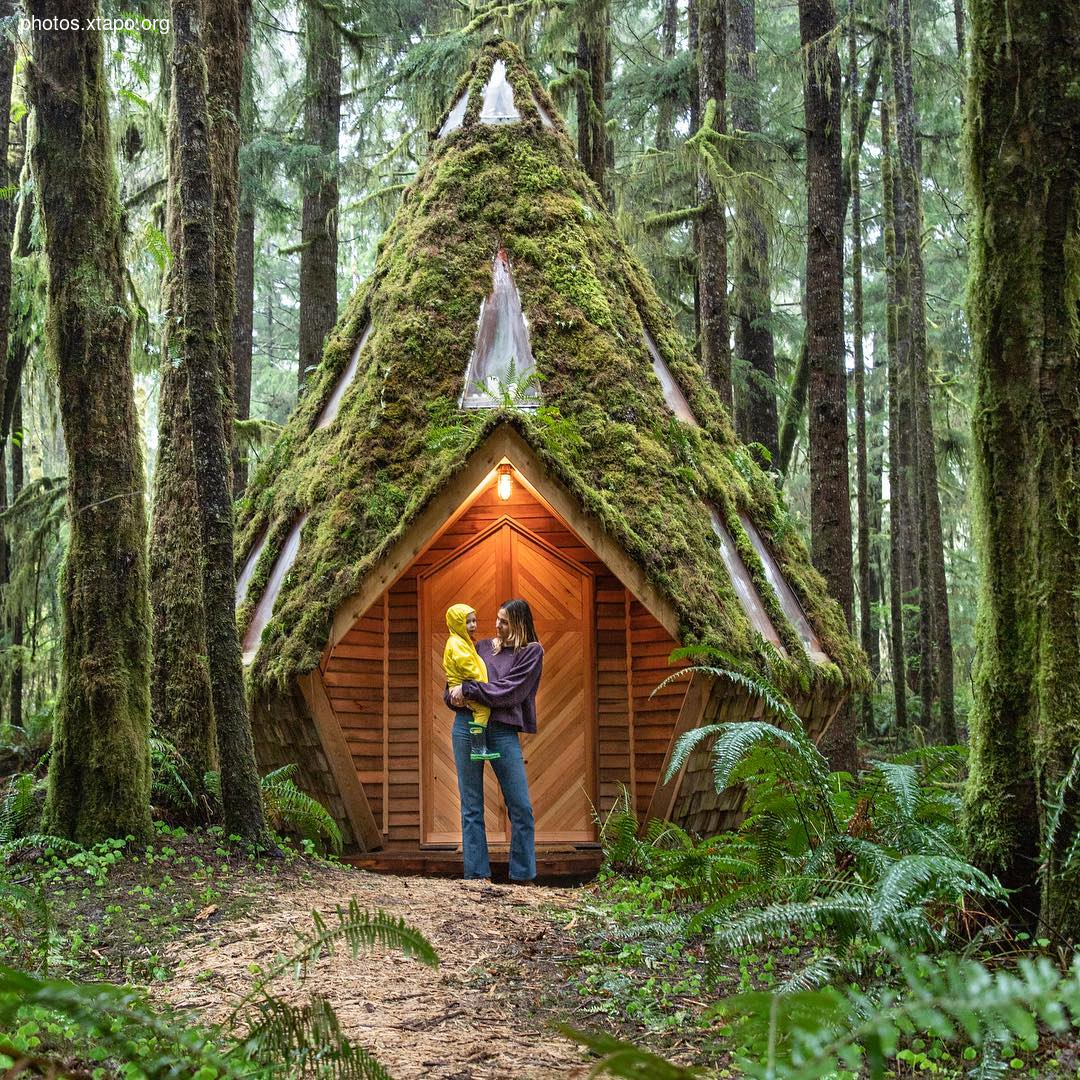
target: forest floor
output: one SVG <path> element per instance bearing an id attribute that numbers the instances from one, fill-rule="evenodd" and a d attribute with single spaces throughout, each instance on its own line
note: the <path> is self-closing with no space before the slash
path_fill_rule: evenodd
<path id="1" fill-rule="evenodd" d="M 353 899 L 364 912 L 384 911 L 424 936 L 439 956 L 435 969 L 393 947 L 366 946 L 354 957 L 343 943 L 299 972 L 293 967 L 266 987 L 277 999 L 298 1005 L 318 993 L 330 1002 L 348 1038 L 374 1055 L 396 1080 L 424 1077 L 453 1080 L 587 1076 L 597 1059 L 557 1029 L 559 1024 L 623 1035 L 686 1063 L 687 1048 L 668 1031 L 652 1039 L 589 1006 L 606 991 L 582 980 L 581 932 L 595 887 L 525 886 L 377 874 L 303 855 L 254 861 L 225 846 L 218 830 L 190 832 L 160 826 L 151 846 L 132 850 L 118 840 L 66 858 L 29 855 L 14 868 L 17 877 L 38 881 L 50 905 L 49 972 L 84 982 L 104 981 L 145 987 L 153 1000 L 183 1011 L 208 1028 L 223 1023 L 263 972 L 298 952 L 316 929 L 314 911 L 331 926 Z M 0 963 L 31 970 L 38 947 L 15 927 L 0 937 Z"/>
<path id="2" fill-rule="evenodd" d="M 458 1080 L 519 1077 L 585 1077 L 590 1070 L 581 1048 L 554 1030 L 556 1017 L 548 1003 L 552 984 L 566 978 L 558 963 L 574 951 L 552 914 L 575 907 L 574 890 L 376 874 L 325 865 L 309 868 L 307 882 L 281 883 L 254 908 L 239 917 L 216 919 L 216 913 L 168 946 L 162 958 L 174 974 L 153 991 L 176 1007 L 197 1011 L 208 1022 L 220 1022 L 251 984 L 253 973 L 295 950 L 305 934 L 314 930 L 312 911 L 317 911 L 332 925 L 338 908 L 355 899 L 363 910 L 383 910 L 423 934 L 438 954 L 439 966 L 432 969 L 392 948 L 372 947 L 353 957 L 346 948 L 313 964 L 299 980 L 288 973 L 269 986 L 277 998 L 299 1004 L 315 990 L 330 1002 L 349 1037 L 372 1052 L 397 1080 L 424 1077 Z"/>
<path id="3" fill-rule="evenodd" d="M 585 1080 L 598 1060 L 560 1030 L 560 1025 L 624 1039 L 680 1065 L 704 1066 L 701 1077 L 737 1077 L 730 1029 L 709 1012 L 718 995 L 778 987 L 828 949 L 827 943 L 791 937 L 770 947 L 734 951 L 706 962 L 701 943 L 660 937 L 652 941 L 620 932 L 671 906 L 670 881 L 614 878 L 579 887 L 521 886 L 376 874 L 300 854 L 254 861 L 223 844 L 219 829 L 192 833 L 160 826 L 151 846 L 131 850 L 119 840 L 64 858 L 31 854 L 10 868 L 17 881 L 36 882 L 48 900 L 47 968 L 81 982 L 105 981 L 146 987 L 152 999 L 234 1039 L 258 1016 L 250 1006 L 229 1023 L 232 1012 L 265 973 L 279 967 L 285 972 L 266 987 L 277 1000 L 299 1005 L 320 994 L 332 1005 L 346 1037 L 372 1053 L 396 1080 L 498 1080 L 555 1077 Z M 364 946 L 355 957 L 342 944 L 306 966 L 281 963 L 310 944 L 318 915 L 331 929 L 352 900 L 363 912 L 383 911 L 424 936 L 439 958 L 433 968 L 393 947 Z M 1012 1060 L 1010 1074 L 1036 1079 L 1080 1076 L 1080 1041 L 1044 1033 L 1037 1050 Z M 912 1038 L 912 1055 L 887 1075 L 907 1080 L 928 1070 L 951 1080 L 968 1072 L 953 1046 Z M 0 936 L 0 964 L 32 971 L 41 963 L 39 938 L 12 924 Z M 47 1030 L 39 1025 L 33 1031 L 48 1043 Z"/>

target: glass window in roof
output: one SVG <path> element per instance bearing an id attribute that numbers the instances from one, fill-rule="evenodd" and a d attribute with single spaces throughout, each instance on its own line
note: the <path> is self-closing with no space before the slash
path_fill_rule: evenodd
<path id="1" fill-rule="evenodd" d="M 246 598 L 247 590 L 256 565 L 265 547 L 268 533 L 264 530 L 259 539 L 253 546 L 236 581 L 235 602 L 236 607 L 240 606 Z"/>
<path id="2" fill-rule="evenodd" d="M 360 354 L 371 332 L 372 328 L 370 322 L 364 330 L 352 354 L 348 363 L 336 382 L 328 400 L 317 420 L 315 430 L 327 427 L 336 417 L 345 393 L 357 373 L 359 362 Z"/>
<path id="3" fill-rule="evenodd" d="M 781 572 L 777 562 L 749 517 L 740 512 L 740 520 L 755 550 L 762 562 L 767 579 L 777 596 L 785 615 L 795 628 L 810 658 L 817 663 L 828 661 L 828 657 L 811 625 L 799 600 Z"/>
<path id="4" fill-rule="evenodd" d="M 467 89 L 450 111 L 438 133 L 440 138 L 456 130 L 462 126 L 469 99 L 469 93 Z"/>
<path id="5" fill-rule="evenodd" d="M 653 371 L 660 383 L 665 401 L 677 418 L 693 426 L 699 426 L 697 421 L 680 387 L 659 352 L 655 342 L 648 330 L 643 328 L 644 339 L 651 358 Z"/>
<path id="6" fill-rule="evenodd" d="M 528 328 L 506 252 L 501 246 L 494 259 L 492 293 L 482 302 L 474 348 L 465 377 L 465 386 L 460 404 L 464 408 L 497 408 L 508 398 L 513 405 L 520 408 L 533 408 L 539 404 L 539 393 L 534 381 L 535 365 L 529 342 Z"/>
<path id="7" fill-rule="evenodd" d="M 294 523 L 274 564 L 267 584 L 257 604 L 243 639 L 243 661 L 246 665 L 253 660 L 258 648 L 265 625 L 269 620 L 285 577 L 295 561 L 300 543 L 301 531 L 309 515 L 305 512 Z"/>
<path id="8" fill-rule="evenodd" d="M 738 552 L 733 539 L 715 507 L 709 505 L 709 511 L 713 530 L 719 539 L 722 558 L 739 601 L 752 627 L 781 653 L 786 654 L 778 634 L 764 607 L 760 594 Z"/>
<path id="9" fill-rule="evenodd" d="M 495 60 L 490 77 L 484 91 L 484 96 L 480 116 L 480 122 L 486 124 L 501 124 L 519 121 L 521 117 L 514 101 L 513 90 L 506 78 L 506 68 L 504 60 Z"/>

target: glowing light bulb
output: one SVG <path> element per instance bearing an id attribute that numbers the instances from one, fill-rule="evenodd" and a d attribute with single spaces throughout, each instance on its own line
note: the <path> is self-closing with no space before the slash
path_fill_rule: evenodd
<path id="1" fill-rule="evenodd" d="M 502 501 L 507 501 L 511 498 L 513 487 L 512 467 L 508 465 L 499 466 L 497 482 L 497 490 L 498 496 Z"/>

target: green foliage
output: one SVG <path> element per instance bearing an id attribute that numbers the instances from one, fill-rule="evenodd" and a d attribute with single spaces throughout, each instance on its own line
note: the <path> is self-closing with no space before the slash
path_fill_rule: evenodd
<path id="1" fill-rule="evenodd" d="M 40 1024 L 59 1020 L 67 1052 L 56 1063 L 72 1054 L 92 1060 L 115 1059 L 138 1070 L 124 1074 L 156 1080 L 183 1075 L 205 1080 L 278 1077 L 386 1080 L 387 1074 L 370 1053 L 348 1040 L 330 1003 L 317 995 L 297 1006 L 270 993 L 270 983 L 292 969 L 300 973 L 320 958 L 346 947 L 355 958 L 360 949 L 373 946 L 396 947 L 431 967 L 438 963 L 433 948 L 418 932 L 382 912 L 363 912 L 353 899 L 347 910 L 339 908 L 333 923 L 314 913 L 315 931 L 305 937 L 293 955 L 283 959 L 261 974 L 222 1025 L 210 1027 L 194 1023 L 189 1015 L 154 1006 L 141 991 L 110 985 L 83 985 L 60 979 L 40 978 L 8 968 L 0 968 L 0 1026 L 8 1030 L 36 1030 Z M 10 1058 L 19 1047 L 4 1048 Z"/>
<path id="2" fill-rule="evenodd" d="M 262 776 L 261 787 L 268 823 L 276 830 L 287 830 L 308 839 L 326 841 L 335 852 L 341 852 L 343 841 L 340 828 L 322 804 L 298 788 L 292 779 L 297 767 L 293 762 Z"/>
<path id="3" fill-rule="evenodd" d="M 994 970 L 977 961 L 952 955 L 940 958 L 914 957 L 893 947 L 890 954 L 902 977 L 900 987 L 868 993 L 852 987 L 841 989 L 834 986 L 791 994 L 745 993 L 728 998 L 716 1006 L 716 1015 L 731 1022 L 738 1042 L 749 1050 L 738 1064 L 747 1076 L 781 1080 L 823 1080 L 834 1075 L 840 1061 L 855 1075 L 863 1068 L 872 1080 L 886 1076 L 886 1063 L 904 1054 L 904 1043 L 914 1035 L 964 1041 L 976 1051 L 968 1060 L 977 1060 L 975 1076 L 994 1075 L 995 1064 L 1004 1072 L 1001 1049 L 1016 1042 L 1026 1043 L 1037 1038 L 1037 1023 L 1061 1034 L 1080 1022 L 1080 957 L 1065 975 L 1046 958 L 1023 959 L 1015 970 Z"/>

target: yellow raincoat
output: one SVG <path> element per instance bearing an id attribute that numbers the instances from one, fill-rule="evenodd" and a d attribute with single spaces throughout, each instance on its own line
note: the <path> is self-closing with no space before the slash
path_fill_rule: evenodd
<path id="1" fill-rule="evenodd" d="M 466 618 L 476 610 L 465 604 L 455 604 L 447 610 L 446 621 L 450 634 L 444 649 L 443 665 L 448 685 L 451 689 L 460 686 L 466 679 L 485 683 L 488 679 L 486 665 L 478 653 L 466 629 Z M 487 726 L 491 711 L 489 707 L 477 704 L 471 707 L 475 723 L 481 726 Z"/>

